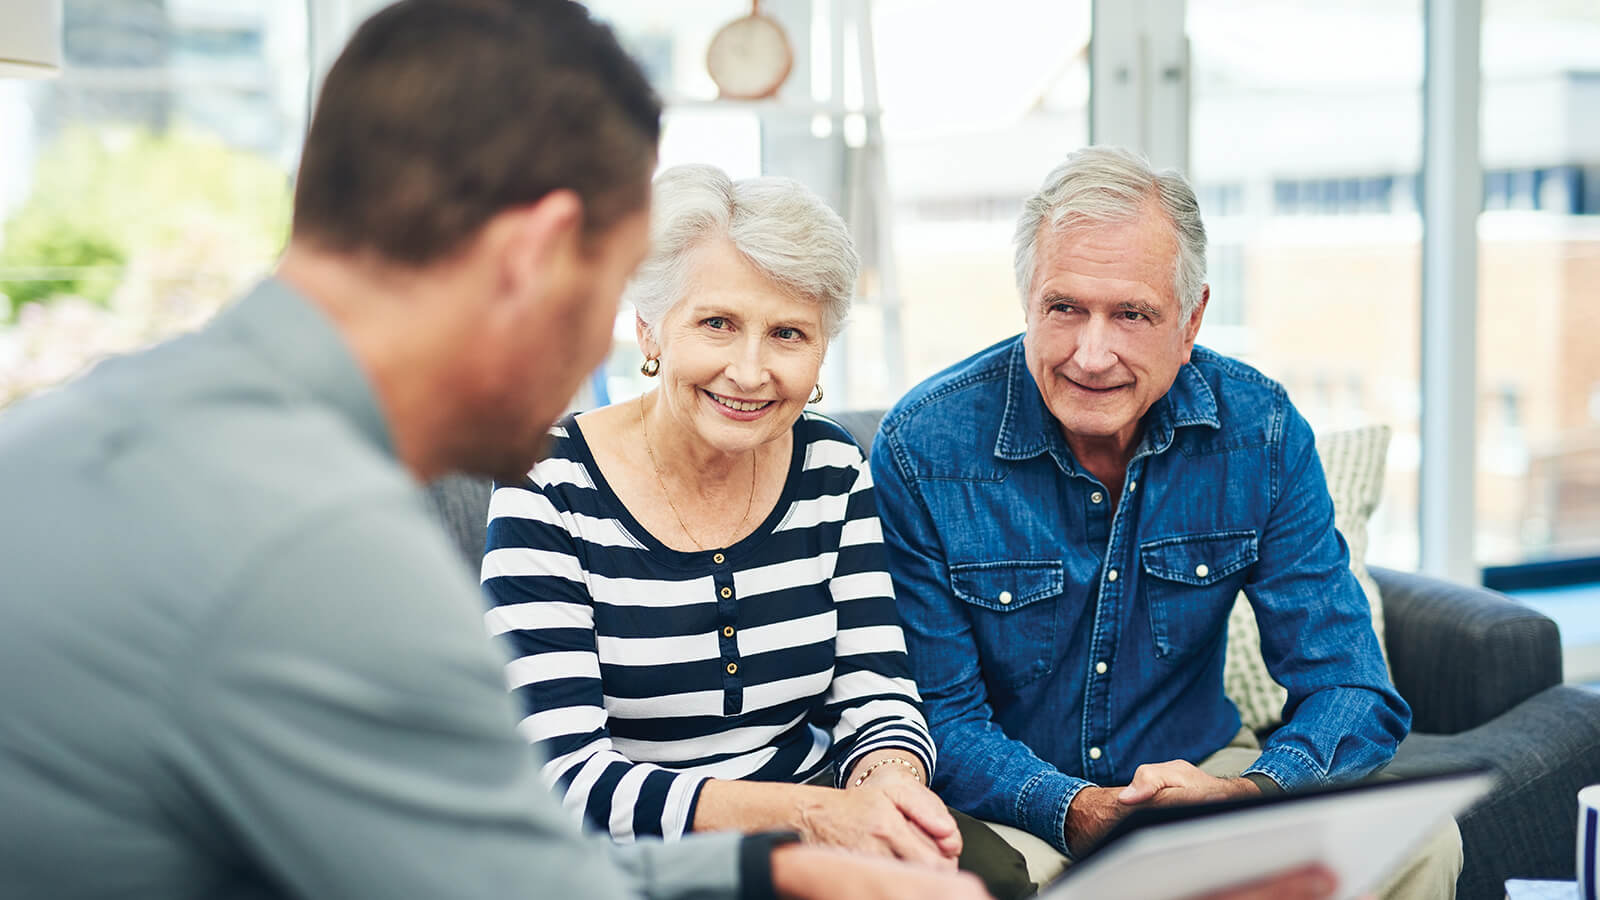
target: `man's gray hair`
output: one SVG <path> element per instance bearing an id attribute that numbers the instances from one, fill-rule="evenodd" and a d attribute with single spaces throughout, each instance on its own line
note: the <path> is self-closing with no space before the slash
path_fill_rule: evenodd
<path id="1" fill-rule="evenodd" d="M 782 289 L 821 305 L 824 335 L 831 340 L 842 327 L 851 305 L 860 262 L 844 222 L 821 198 L 794 179 L 767 176 L 732 181 L 721 169 L 707 165 L 679 165 L 663 171 L 654 181 L 650 255 L 639 268 L 624 295 L 653 334 L 667 314 L 690 290 L 692 251 L 707 241 L 727 238 L 747 262 Z"/>
<path id="2" fill-rule="evenodd" d="M 1174 276 L 1174 292 L 1186 321 L 1200 304 L 1206 275 L 1206 235 L 1195 194 L 1185 178 L 1175 170 L 1155 171 L 1145 158 L 1131 151 L 1112 146 L 1091 146 L 1073 152 L 1047 176 L 1041 190 L 1026 201 L 1014 235 L 1014 275 L 1025 310 L 1032 286 L 1039 233 L 1046 224 L 1056 233 L 1090 225 L 1121 224 L 1138 218 L 1154 205 L 1172 224 L 1178 248 Z"/>

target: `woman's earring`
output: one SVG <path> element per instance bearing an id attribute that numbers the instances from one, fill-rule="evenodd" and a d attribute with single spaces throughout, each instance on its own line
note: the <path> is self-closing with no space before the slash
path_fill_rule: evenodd
<path id="1" fill-rule="evenodd" d="M 808 402 L 812 404 L 820 403 L 824 395 L 823 389 L 819 382 L 815 387 L 814 391 Z"/>
<path id="2" fill-rule="evenodd" d="M 654 377 L 658 374 L 660 367 L 659 358 L 653 357 L 649 357 L 644 360 L 640 367 L 640 372 L 647 377 Z"/>

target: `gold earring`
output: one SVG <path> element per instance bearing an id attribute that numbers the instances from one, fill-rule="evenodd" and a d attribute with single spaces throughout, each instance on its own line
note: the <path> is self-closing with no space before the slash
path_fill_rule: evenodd
<path id="1" fill-rule="evenodd" d="M 649 357 L 644 360 L 640 367 L 640 372 L 647 377 L 656 377 L 660 368 L 659 358 L 653 357 Z"/>
<path id="2" fill-rule="evenodd" d="M 814 391 L 808 402 L 812 404 L 820 403 L 824 395 L 823 389 L 819 382 L 815 387 Z"/>

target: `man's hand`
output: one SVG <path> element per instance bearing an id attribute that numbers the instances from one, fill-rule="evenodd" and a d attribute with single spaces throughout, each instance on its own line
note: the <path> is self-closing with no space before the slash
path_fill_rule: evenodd
<path id="1" fill-rule="evenodd" d="M 1159 806 L 1187 804 L 1230 799 L 1234 797 L 1260 794 L 1260 789 L 1246 778 L 1217 778 L 1204 772 L 1188 762 L 1179 760 L 1139 766 L 1130 784 L 1117 794 L 1118 802 L 1132 806 L 1148 804 Z"/>
<path id="2" fill-rule="evenodd" d="M 778 847 L 772 854 L 771 863 L 774 887 L 778 896 L 795 900 L 971 900 L 988 900 L 989 896 L 978 878 L 966 872 L 940 871 L 891 860 L 858 855 L 834 849 L 797 844 Z"/>
<path id="3" fill-rule="evenodd" d="M 1259 787 L 1245 778 L 1222 779 L 1211 776 L 1184 760 L 1143 765 L 1137 769 L 1131 784 L 1122 788 L 1085 787 L 1075 796 L 1068 808 L 1065 831 L 1066 844 L 1075 856 L 1088 849 L 1114 825 L 1135 808 L 1146 805 L 1159 806 L 1203 802 L 1259 793 Z"/>
<path id="4" fill-rule="evenodd" d="M 1118 801 L 1119 788 L 1085 787 L 1074 796 L 1068 807 L 1065 826 L 1065 838 L 1068 846 L 1074 856 L 1084 853 L 1135 806 Z"/>

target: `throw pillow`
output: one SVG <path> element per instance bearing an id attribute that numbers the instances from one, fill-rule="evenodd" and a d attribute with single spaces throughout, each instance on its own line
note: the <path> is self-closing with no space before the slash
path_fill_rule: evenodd
<path id="1" fill-rule="evenodd" d="M 1317 446 L 1334 506 L 1335 524 L 1350 548 L 1351 568 L 1366 595 L 1381 650 L 1385 639 L 1381 599 L 1376 584 L 1368 573 L 1364 562 L 1368 543 L 1368 521 L 1380 498 L 1391 429 L 1384 424 L 1318 435 Z M 1244 725 L 1258 732 L 1280 724 L 1287 691 L 1273 680 L 1262 659 L 1259 631 L 1252 607 L 1241 591 L 1228 621 L 1224 678 L 1225 692 L 1238 708 Z"/>

